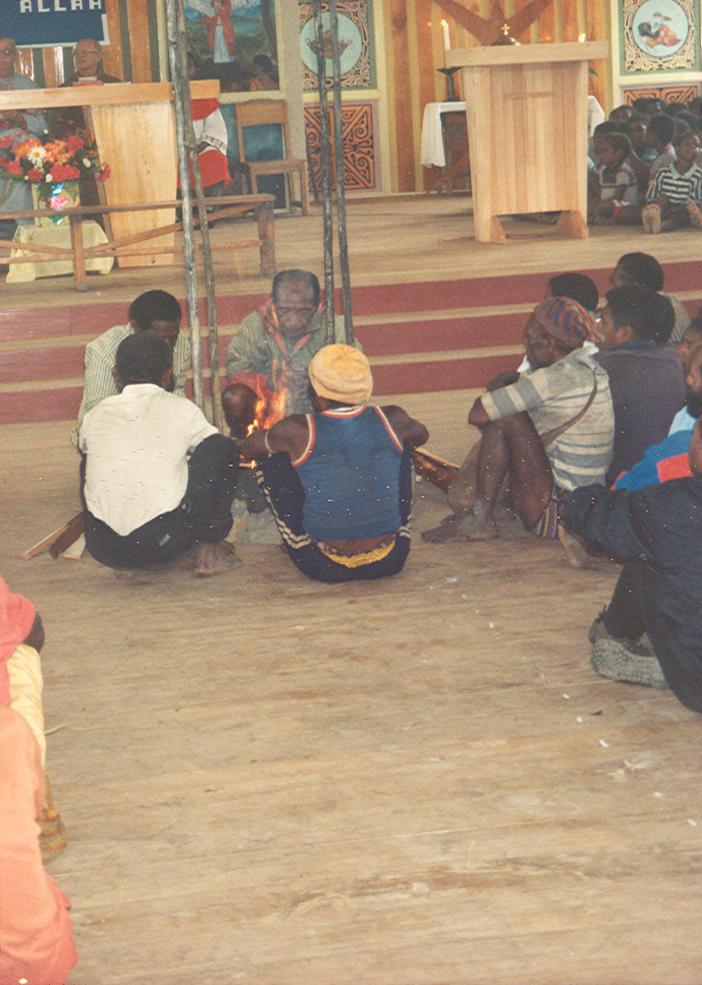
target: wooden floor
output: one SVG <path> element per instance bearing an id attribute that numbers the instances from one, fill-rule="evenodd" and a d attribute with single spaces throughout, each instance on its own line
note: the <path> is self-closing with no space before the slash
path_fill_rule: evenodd
<path id="1" fill-rule="evenodd" d="M 507 220 L 504 224 L 510 239 L 507 246 L 480 244 L 471 239 L 473 230 L 470 198 L 440 195 L 351 200 L 348 207 L 349 244 L 353 285 L 469 278 L 504 274 L 613 267 L 621 253 L 636 250 L 654 253 L 661 262 L 695 260 L 700 256 L 702 238 L 698 230 L 684 230 L 651 238 L 637 228 L 601 227 L 593 229 L 590 240 L 569 240 L 556 235 L 552 226 Z M 106 276 L 90 275 L 86 295 L 73 291 L 71 277 L 43 278 L 29 284 L 2 284 L 2 308 L 20 308 L 32 305 L 90 304 L 96 301 L 130 300 L 142 291 L 159 287 L 185 297 L 183 270 L 181 266 L 116 270 Z M 303 267 L 323 276 L 322 213 L 317 205 L 307 217 L 275 217 L 277 268 Z M 270 280 L 259 275 L 257 252 L 249 250 L 238 255 L 214 254 L 218 291 L 260 291 Z M 256 234 L 254 222 L 219 223 L 211 233 L 216 238 L 251 238 Z M 200 270 L 200 291 L 204 292 L 204 281 Z"/>
<path id="2" fill-rule="evenodd" d="M 699 985 L 702 844 L 701 721 L 666 693 L 604 681 L 590 670 L 585 632 L 615 581 L 612 567 L 578 573 L 566 567 L 558 546 L 515 534 L 495 544 L 435 547 L 415 542 L 405 575 L 378 584 L 324 587 L 298 576 L 278 547 L 243 547 L 239 569 L 213 581 L 197 581 L 181 572 L 125 583 L 91 561 L 15 560 L 15 553 L 75 511 L 77 464 L 62 425 L 3 427 L 2 573 L 15 588 L 34 598 L 46 621 L 45 694 L 49 773 L 71 844 L 50 870 L 70 896 L 80 961 L 70 985 L 484 985 Z M 428 394 L 402 399 L 410 411 L 428 421 L 434 448 L 457 457 L 469 438 L 463 422 L 470 395 Z M 416 527 L 426 527 L 443 514 L 441 496 L 430 489 L 418 498 Z"/>

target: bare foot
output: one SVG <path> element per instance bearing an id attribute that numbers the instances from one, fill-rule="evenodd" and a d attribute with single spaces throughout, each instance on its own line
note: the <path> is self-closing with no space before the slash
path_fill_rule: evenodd
<path id="1" fill-rule="evenodd" d="M 578 569 L 584 569 L 592 566 L 593 560 L 588 554 L 584 545 L 581 539 L 570 533 L 564 528 L 562 524 L 558 525 L 558 535 L 566 557 L 567 563 L 572 567 Z"/>
<path id="2" fill-rule="evenodd" d="M 457 539 L 462 540 L 462 537 L 455 538 L 455 527 L 459 516 L 453 513 L 446 516 L 440 521 L 438 526 L 422 532 L 422 541 L 434 543 L 442 543 Z"/>
<path id="3" fill-rule="evenodd" d="M 462 534 L 462 539 L 472 541 L 494 539 L 500 535 L 492 512 L 484 501 L 477 499 L 470 511 L 460 519 L 458 526 Z"/>
<path id="4" fill-rule="evenodd" d="M 499 534 L 494 518 L 484 503 L 478 500 L 468 512 L 444 518 L 438 527 L 425 531 L 422 535 L 423 540 L 434 543 L 463 542 L 470 540 L 484 540 L 496 538 Z"/>
<path id="5" fill-rule="evenodd" d="M 194 563 L 194 577 L 212 577 L 232 569 L 240 560 L 235 554 L 233 545 L 226 541 L 219 544 L 199 544 L 196 549 Z"/>

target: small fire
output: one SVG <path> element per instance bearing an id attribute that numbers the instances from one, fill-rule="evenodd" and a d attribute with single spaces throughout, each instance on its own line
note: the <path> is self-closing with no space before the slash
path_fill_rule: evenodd
<path id="1" fill-rule="evenodd" d="M 247 431 L 247 436 L 260 429 L 268 430 L 285 417 L 286 392 L 283 388 L 267 395 L 257 392 L 257 400 L 254 413 L 254 418 Z"/>

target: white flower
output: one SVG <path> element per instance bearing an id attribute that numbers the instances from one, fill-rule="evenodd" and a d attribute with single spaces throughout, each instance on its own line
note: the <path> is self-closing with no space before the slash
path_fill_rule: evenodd
<path id="1" fill-rule="evenodd" d="M 90 159 L 86 157 L 82 159 L 82 163 L 85 168 L 90 168 L 91 164 L 91 163 Z"/>
<path id="2" fill-rule="evenodd" d="M 33 146 L 27 151 L 26 158 L 34 167 L 40 167 L 46 158 L 46 152 L 43 146 Z"/>
<path id="3" fill-rule="evenodd" d="M 50 173 L 47 173 L 45 176 L 45 182 L 50 183 L 53 181 L 52 177 Z"/>

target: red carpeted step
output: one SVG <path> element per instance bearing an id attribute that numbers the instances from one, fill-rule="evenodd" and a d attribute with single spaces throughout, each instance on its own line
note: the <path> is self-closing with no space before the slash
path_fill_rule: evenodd
<path id="1" fill-rule="evenodd" d="M 19 390 L 14 392 L 0 392 L 0 424 L 64 420 L 68 422 L 76 419 L 82 393 L 82 386 L 76 387 L 65 387 Z"/>

